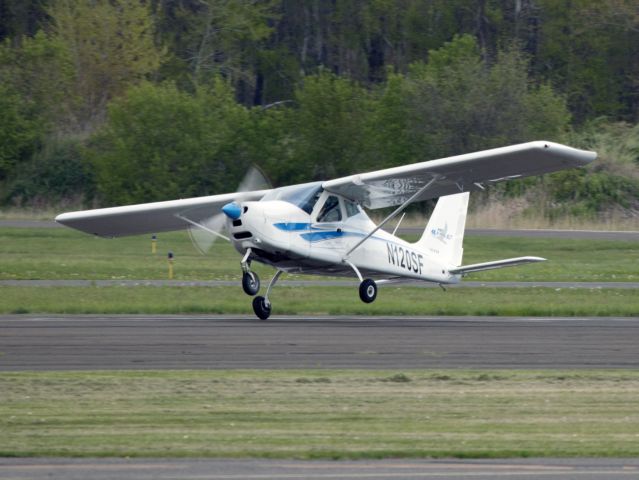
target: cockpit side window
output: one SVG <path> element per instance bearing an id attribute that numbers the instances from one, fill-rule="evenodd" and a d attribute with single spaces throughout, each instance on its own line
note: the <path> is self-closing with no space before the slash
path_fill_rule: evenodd
<path id="1" fill-rule="evenodd" d="M 346 199 L 343 199 L 344 201 L 345 208 L 347 217 L 351 217 L 356 215 L 360 213 L 360 211 L 356 203 Z"/>
<path id="2" fill-rule="evenodd" d="M 328 196 L 317 218 L 317 222 L 336 222 L 341 221 L 342 217 L 341 210 L 339 204 L 339 200 L 336 196 L 330 195 L 332 196 Z"/>

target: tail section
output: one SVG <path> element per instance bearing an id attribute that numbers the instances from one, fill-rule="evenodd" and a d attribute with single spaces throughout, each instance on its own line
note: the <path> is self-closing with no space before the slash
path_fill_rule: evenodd
<path id="1" fill-rule="evenodd" d="M 462 262 L 463 250 L 463 241 L 469 197 L 469 192 L 440 197 L 421 238 L 415 245 L 438 257 L 443 261 L 451 265 L 460 266 Z"/>

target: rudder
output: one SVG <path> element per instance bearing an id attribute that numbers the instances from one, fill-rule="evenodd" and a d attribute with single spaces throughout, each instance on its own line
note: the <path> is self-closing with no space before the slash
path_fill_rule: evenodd
<path id="1" fill-rule="evenodd" d="M 433 255 L 437 256 L 446 263 L 456 266 L 460 266 L 462 262 L 463 250 L 463 242 L 469 197 L 469 192 L 440 197 L 430 218 L 421 239 L 414 244 Z"/>

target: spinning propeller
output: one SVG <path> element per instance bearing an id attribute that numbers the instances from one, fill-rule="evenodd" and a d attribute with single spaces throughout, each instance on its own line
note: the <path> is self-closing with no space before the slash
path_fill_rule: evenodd
<path id="1" fill-rule="evenodd" d="M 226 215 L 221 212 L 195 223 L 188 227 L 189 235 L 194 246 L 200 253 L 204 255 L 211 249 L 217 238 L 230 239 L 221 233 L 226 224 Z M 236 192 L 246 192 L 273 188 L 261 170 L 255 166 L 251 166 L 237 188 Z"/>

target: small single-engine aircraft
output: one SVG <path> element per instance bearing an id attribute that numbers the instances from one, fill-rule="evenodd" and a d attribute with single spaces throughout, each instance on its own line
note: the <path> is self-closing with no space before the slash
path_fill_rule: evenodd
<path id="1" fill-rule="evenodd" d="M 198 230 L 229 239 L 241 255 L 242 287 L 247 294 L 252 296 L 255 315 L 264 320 L 272 314 L 269 294 L 283 272 L 336 276 L 356 276 L 359 280 L 359 296 L 363 302 L 372 303 L 377 295 L 377 283 L 421 280 L 442 285 L 458 283 L 466 273 L 543 261 L 540 257 L 527 256 L 462 266 L 464 229 L 470 192 L 498 182 L 570 168 L 583 166 L 596 159 L 596 153 L 544 141 L 527 143 L 328 180 L 271 189 L 254 190 L 186 199 L 65 213 L 56 217 L 56 221 L 67 226 L 103 237 L 114 237 L 183 229 Z M 412 203 L 433 198 L 439 198 L 421 238 L 414 244 L 380 229 Z M 263 296 L 255 296 L 261 287 L 258 277 L 250 268 L 252 260 L 273 266 L 276 270 Z M 363 208 L 374 209 L 397 206 L 378 226 L 368 217 Z M 219 232 L 225 221 L 230 239 Z"/>

